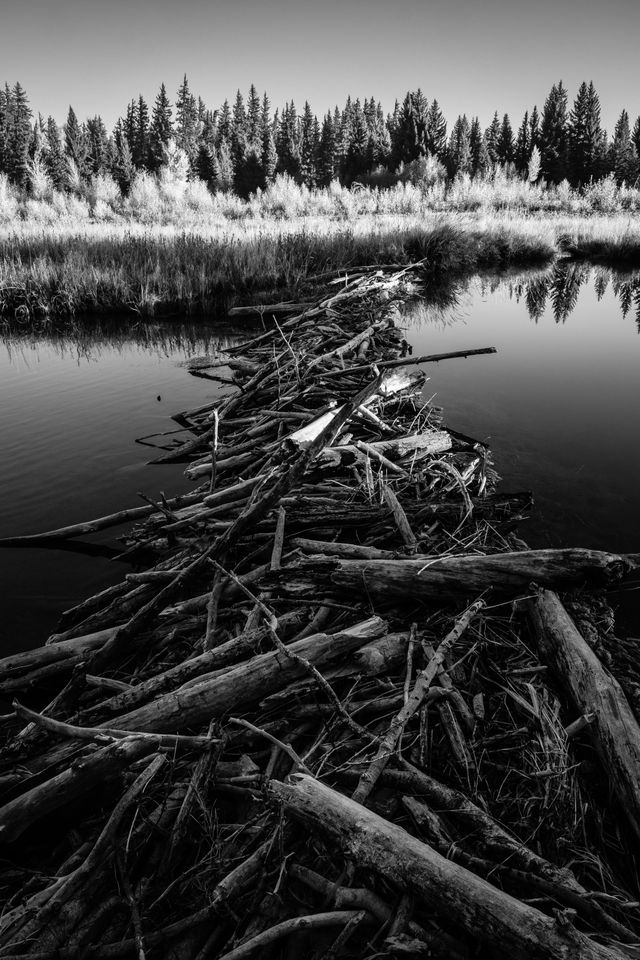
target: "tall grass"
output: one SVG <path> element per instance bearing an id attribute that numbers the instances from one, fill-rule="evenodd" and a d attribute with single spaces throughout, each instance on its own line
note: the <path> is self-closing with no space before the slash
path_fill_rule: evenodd
<path id="1" fill-rule="evenodd" d="M 18 195 L 5 177 L 0 176 L 0 322 L 34 324 L 90 313 L 127 312 L 141 316 L 210 314 L 240 299 L 270 300 L 304 295 L 314 275 L 370 264 L 404 263 L 425 258 L 425 275 L 434 282 L 484 269 L 545 264 L 560 252 L 608 263 L 640 267 L 640 235 L 635 210 L 640 208 L 640 192 L 617 187 L 613 181 L 602 181 L 577 195 L 564 184 L 551 190 L 497 173 L 489 180 L 458 179 L 448 186 L 439 179 L 424 183 L 400 182 L 387 189 L 332 185 L 324 190 L 311 190 L 283 177 L 245 202 L 230 194 L 212 194 L 201 181 L 187 181 L 178 164 L 163 169 L 159 178 L 139 172 L 125 198 L 111 178 L 103 175 L 77 185 L 76 193 L 51 190 L 38 169 L 39 189 L 28 196 Z"/>

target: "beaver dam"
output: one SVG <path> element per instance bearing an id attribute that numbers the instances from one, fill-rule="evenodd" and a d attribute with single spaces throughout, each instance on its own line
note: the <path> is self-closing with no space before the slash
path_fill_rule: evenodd
<path id="1" fill-rule="evenodd" d="M 127 523 L 124 552 L 136 572 L 70 610 L 44 646 L 0 660 L 0 692 L 8 703 L 1 760 L 0 958 L 175 958 L 181 960 L 260 958 L 619 958 L 640 956 L 640 660 L 633 640 L 617 638 L 606 589 L 633 586 L 640 558 L 580 549 L 530 550 L 516 533 L 531 504 L 529 494 L 500 492 L 487 446 L 444 426 L 441 411 L 421 398 L 428 364 L 454 355 L 412 357 L 402 336 L 400 307 L 420 278 L 421 264 L 395 270 L 364 270 L 328 284 L 318 302 L 263 308 L 264 333 L 192 364 L 192 371 L 231 388 L 222 400 L 175 415 L 187 438 L 159 450 L 158 462 L 183 461 L 195 488 L 182 498 L 159 499 L 83 524 L 1 542 L 3 546 L 59 544 Z"/>

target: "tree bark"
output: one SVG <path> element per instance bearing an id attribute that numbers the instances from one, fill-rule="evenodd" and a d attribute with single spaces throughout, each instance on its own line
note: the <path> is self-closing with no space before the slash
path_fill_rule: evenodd
<path id="1" fill-rule="evenodd" d="M 550 591 L 540 591 L 536 598 L 528 602 L 527 609 L 542 659 L 553 667 L 579 713 L 592 716 L 588 729 L 620 803 L 636 835 L 640 838 L 640 727 L 618 682 L 605 668 L 580 633 L 557 595 Z"/>
<path id="2" fill-rule="evenodd" d="M 374 871 L 423 900 L 451 926 L 461 928 L 470 936 L 517 960 L 623 960 L 623 954 L 612 948 L 600 945 L 577 931 L 573 926 L 548 917 L 498 889 L 465 868 L 443 857 L 426 844 L 324 784 L 304 775 L 296 775 L 289 784 L 272 781 L 269 787 L 271 793 L 295 816 L 326 834 L 363 869 Z"/>

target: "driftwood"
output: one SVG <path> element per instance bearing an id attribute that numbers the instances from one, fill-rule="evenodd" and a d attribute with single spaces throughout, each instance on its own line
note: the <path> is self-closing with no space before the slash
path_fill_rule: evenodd
<path id="1" fill-rule="evenodd" d="M 524 551 L 498 554 L 424 559 L 381 560 L 333 559 L 297 561 L 281 571 L 268 575 L 266 581 L 295 596 L 319 589 L 342 592 L 366 590 L 374 596 L 385 599 L 410 597 L 432 603 L 442 598 L 475 595 L 485 592 L 513 596 L 527 591 L 534 582 L 547 587 L 609 586 L 620 581 L 637 566 L 634 559 L 602 552 L 578 549 Z"/>
<path id="2" fill-rule="evenodd" d="M 298 775 L 291 784 L 271 783 L 271 792 L 293 815 L 327 835 L 350 854 L 361 868 L 377 872 L 425 901 L 454 927 L 461 926 L 466 933 L 489 945 L 499 943 L 501 951 L 520 960 L 555 960 L 577 956 L 589 960 L 621 960 L 623 954 L 599 944 L 580 934 L 570 925 L 564 927 L 536 910 L 511 897 L 467 870 L 445 859 L 428 846 L 327 786 L 307 776 Z"/>
<path id="3" fill-rule="evenodd" d="M 609 777 L 621 806 L 640 840 L 640 726 L 618 682 L 605 668 L 581 635 L 557 595 L 551 591 L 540 591 L 536 597 L 528 602 L 527 607 L 535 638 L 544 661 L 550 664 L 567 690 L 577 711 L 590 717 L 587 728 Z"/>

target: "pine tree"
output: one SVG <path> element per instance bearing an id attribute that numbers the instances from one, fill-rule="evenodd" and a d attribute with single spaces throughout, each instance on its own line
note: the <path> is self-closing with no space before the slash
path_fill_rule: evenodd
<path id="1" fill-rule="evenodd" d="M 458 117 L 451 131 L 447 159 L 449 175 L 453 177 L 459 174 L 471 172 L 470 127 L 467 116 Z"/>
<path id="2" fill-rule="evenodd" d="M 54 119 L 50 115 L 47 120 L 45 134 L 45 144 L 43 156 L 48 174 L 55 189 L 60 190 L 64 189 L 66 181 L 66 165 L 60 130 Z"/>
<path id="3" fill-rule="evenodd" d="M 540 146 L 540 118 L 537 106 L 534 105 L 531 115 L 529 131 L 529 139 L 531 150 L 535 146 Z"/>
<path id="4" fill-rule="evenodd" d="M 470 129 L 469 144 L 471 163 L 471 172 L 473 176 L 476 176 L 479 170 L 480 161 L 483 139 L 483 135 L 478 116 L 473 118 Z"/>
<path id="5" fill-rule="evenodd" d="M 154 104 L 149 132 L 148 155 L 148 163 L 150 171 L 157 172 L 160 168 L 162 163 L 163 151 L 172 137 L 173 132 L 172 125 L 172 108 L 166 92 L 165 84 L 162 83 Z"/>
<path id="6" fill-rule="evenodd" d="M 136 122 L 134 140 L 132 146 L 132 154 L 134 165 L 139 169 L 147 168 L 149 165 L 150 154 L 149 143 L 149 113 L 147 105 L 141 94 L 138 99 L 136 114 Z"/>
<path id="7" fill-rule="evenodd" d="M 354 106 L 351 121 L 351 133 L 349 145 L 343 166 L 343 176 L 345 183 L 349 185 L 363 176 L 367 171 L 368 142 L 369 138 L 366 121 L 360 100 L 356 99 Z"/>
<path id="8" fill-rule="evenodd" d="M 65 146 L 66 155 L 74 162 L 81 178 L 88 176 L 88 143 L 85 129 L 80 126 L 73 108 L 70 105 L 68 113 L 67 120 L 64 126 Z"/>
<path id="9" fill-rule="evenodd" d="M 122 121 L 119 121 L 114 131 L 114 136 L 115 150 L 112 171 L 112 175 L 120 187 L 121 190 L 125 196 L 128 192 L 135 174 L 135 170 L 132 159 L 131 151 Z"/>
<path id="10" fill-rule="evenodd" d="M 133 159 L 134 153 L 137 128 L 137 107 L 136 102 L 133 98 L 128 104 L 125 116 L 122 122 L 122 128 L 123 134 L 126 138 Z"/>
<path id="11" fill-rule="evenodd" d="M 638 176 L 639 170 L 638 156 L 631 136 L 628 112 L 624 108 L 616 124 L 613 141 L 611 147 L 611 166 L 618 184 L 626 183 L 633 184 Z"/>
<path id="12" fill-rule="evenodd" d="M 599 175 L 602 156 L 602 131 L 600 123 L 600 103 L 592 82 L 587 86 L 584 81 L 580 87 L 569 118 L 568 136 L 569 158 L 569 172 L 571 180 L 575 185 L 583 184 Z"/>
<path id="13" fill-rule="evenodd" d="M 489 147 L 487 131 L 484 132 L 482 139 L 477 162 L 477 166 L 474 172 L 474 175 L 480 177 L 485 178 L 490 174 L 493 167 Z"/>
<path id="14" fill-rule="evenodd" d="M 108 150 L 108 138 L 105 124 L 100 116 L 97 115 L 87 121 L 87 165 L 90 172 L 95 175 L 104 172 L 107 168 L 108 164 L 107 160 Z"/>
<path id="15" fill-rule="evenodd" d="M 429 108 L 427 113 L 426 136 L 426 148 L 429 153 L 441 159 L 446 149 L 447 139 L 447 124 L 445 119 L 439 106 L 438 101 L 434 99 Z"/>
<path id="16" fill-rule="evenodd" d="M 278 154 L 278 172 L 288 174 L 299 183 L 301 162 L 300 147 L 300 137 L 297 113 L 294 102 L 292 100 L 290 104 L 286 104 L 280 120 L 277 146 Z"/>
<path id="17" fill-rule="evenodd" d="M 316 126 L 315 119 L 308 102 L 306 100 L 301 122 L 300 165 L 300 176 L 303 183 L 310 188 L 316 185 L 316 167 L 317 143 L 315 137 L 315 130 Z"/>
<path id="18" fill-rule="evenodd" d="M 544 104 L 538 144 L 541 156 L 541 165 L 543 176 L 548 180 L 558 183 L 567 177 L 567 93 L 561 82 L 554 84 Z"/>
<path id="19" fill-rule="evenodd" d="M 517 172 L 522 176 L 526 174 L 532 149 L 530 121 L 528 111 L 526 111 L 518 131 L 514 152 L 514 160 Z"/>
<path id="20" fill-rule="evenodd" d="M 413 93 L 407 92 L 399 115 L 392 142 L 392 159 L 396 168 L 401 164 L 406 164 L 425 156 L 428 151 L 427 133 L 428 123 L 428 104 L 420 89 Z"/>
<path id="21" fill-rule="evenodd" d="M 8 155 L 8 143 L 11 103 L 11 95 L 7 84 L 5 84 L 5 88 L 0 90 L 0 172 L 7 173 Z"/>
<path id="22" fill-rule="evenodd" d="M 11 179 L 17 184 L 22 187 L 26 186 L 28 165 L 29 158 L 28 153 L 31 136 L 31 124 L 32 114 L 26 93 L 17 81 L 11 91 L 11 111 L 7 142 L 8 153 L 7 160 L 7 171 Z"/>
<path id="23" fill-rule="evenodd" d="M 261 101 L 254 84 L 251 85 L 247 102 L 246 125 L 246 138 L 248 148 L 261 152 L 262 146 L 262 136 L 263 130 L 261 106 Z"/>
<path id="24" fill-rule="evenodd" d="M 273 130 L 271 126 L 267 126 L 264 133 L 263 138 L 261 161 L 264 182 L 266 186 L 274 181 L 278 160 L 275 138 Z"/>
<path id="25" fill-rule="evenodd" d="M 215 189 L 217 185 L 218 171 L 218 166 L 215 148 L 205 141 L 200 142 L 196 156 L 195 168 L 198 178 L 206 183 L 210 190 Z"/>
<path id="26" fill-rule="evenodd" d="M 175 134 L 176 145 L 186 153 L 190 163 L 194 161 L 197 151 L 197 142 L 199 130 L 198 107 L 195 98 L 190 91 L 186 74 L 176 96 L 176 111 Z"/>
<path id="27" fill-rule="evenodd" d="M 636 153 L 640 160 L 640 115 L 636 120 L 631 137 L 633 143 L 635 147 Z"/>
<path id="28" fill-rule="evenodd" d="M 501 124 L 500 135 L 498 143 L 498 161 L 503 165 L 507 165 L 513 163 L 514 157 L 514 145 L 512 128 L 508 114 L 505 113 Z"/>
<path id="29" fill-rule="evenodd" d="M 335 177 L 337 170 L 336 147 L 336 139 L 334 125 L 331 113 L 328 111 L 323 120 L 319 142 L 317 168 L 318 184 L 323 187 L 328 186 Z"/>
<path id="30" fill-rule="evenodd" d="M 501 130 L 501 125 L 496 110 L 490 125 L 485 132 L 487 148 L 489 154 L 490 160 L 492 164 L 499 162 L 499 149 Z"/>
<path id="31" fill-rule="evenodd" d="M 217 144 L 219 148 L 222 141 L 226 141 L 230 145 L 232 133 L 232 119 L 230 106 L 228 100 L 225 100 L 219 113 L 217 127 Z"/>

